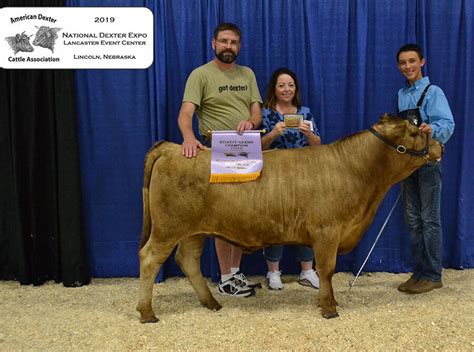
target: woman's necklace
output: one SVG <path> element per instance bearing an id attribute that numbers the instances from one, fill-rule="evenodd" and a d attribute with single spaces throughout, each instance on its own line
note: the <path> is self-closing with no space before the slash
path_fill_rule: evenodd
<path id="1" fill-rule="evenodd" d="M 294 114 L 297 112 L 297 108 L 296 107 L 292 105 L 286 106 L 279 106 L 277 103 L 275 107 L 275 108 L 277 112 L 278 112 L 282 115 L 287 114 Z"/>

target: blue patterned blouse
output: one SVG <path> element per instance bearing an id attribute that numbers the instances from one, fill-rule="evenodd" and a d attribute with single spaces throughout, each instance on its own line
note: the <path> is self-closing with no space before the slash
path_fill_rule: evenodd
<path id="1" fill-rule="evenodd" d="M 288 128 L 283 135 L 276 138 L 271 145 L 269 149 L 288 149 L 308 146 L 307 138 L 298 129 Z M 276 124 L 284 121 L 284 116 L 278 112 L 267 108 L 262 109 L 262 118 L 263 116 L 262 127 L 268 133 L 272 131 Z M 319 136 L 319 132 L 316 123 L 315 119 L 309 108 L 304 106 L 302 106 L 298 109 L 297 114 L 302 114 L 304 119 L 312 122 L 315 135 Z"/>

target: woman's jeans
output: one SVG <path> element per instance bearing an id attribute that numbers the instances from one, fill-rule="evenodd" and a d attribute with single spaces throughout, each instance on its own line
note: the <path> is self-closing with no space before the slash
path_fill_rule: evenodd
<path id="1" fill-rule="evenodd" d="M 418 169 L 406 179 L 403 181 L 402 188 L 404 200 L 405 215 L 405 219 L 411 233 L 413 264 L 413 279 L 424 279 L 436 282 L 441 282 L 442 262 L 442 229 L 440 215 L 441 184 L 442 184 L 441 166 L 439 162 L 432 162 L 424 165 Z"/>
<path id="2" fill-rule="evenodd" d="M 270 262 L 278 262 L 281 260 L 283 252 L 283 245 L 274 245 L 264 249 L 264 255 L 266 260 Z M 309 247 L 301 245 L 295 246 L 297 260 L 305 262 L 312 261 L 314 258 L 313 250 Z"/>

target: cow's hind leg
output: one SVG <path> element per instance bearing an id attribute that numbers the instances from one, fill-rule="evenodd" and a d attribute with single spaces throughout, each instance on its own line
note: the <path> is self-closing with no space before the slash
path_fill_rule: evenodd
<path id="1" fill-rule="evenodd" d="M 139 253 L 140 263 L 140 273 L 139 298 L 137 308 L 141 315 L 140 321 L 143 323 L 153 323 L 158 321 L 153 311 L 152 304 L 152 296 L 154 283 L 157 275 L 162 265 L 169 256 L 176 245 L 176 243 L 164 242 L 157 242 L 152 235 L 148 241 L 141 249 Z"/>
<path id="2" fill-rule="evenodd" d="M 200 268 L 200 260 L 205 240 L 204 235 L 196 235 L 181 240 L 176 255 L 176 261 L 190 282 L 197 294 L 202 305 L 212 310 L 218 310 L 222 307 L 213 297 L 202 275 Z"/>

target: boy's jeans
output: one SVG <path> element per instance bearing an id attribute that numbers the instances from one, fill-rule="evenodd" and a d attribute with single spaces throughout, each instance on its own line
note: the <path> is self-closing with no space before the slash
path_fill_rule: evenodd
<path id="1" fill-rule="evenodd" d="M 405 215 L 405 219 L 411 233 L 412 245 L 413 267 L 413 279 L 424 279 L 436 282 L 441 282 L 442 262 L 442 231 L 440 213 L 441 183 L 442 184 L 441 166 L 439 162 L 432 162 L 424 165 L 418 169 L 403 182 L 402 186 L 404 201 Z"/>

